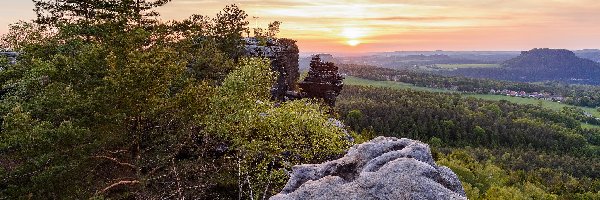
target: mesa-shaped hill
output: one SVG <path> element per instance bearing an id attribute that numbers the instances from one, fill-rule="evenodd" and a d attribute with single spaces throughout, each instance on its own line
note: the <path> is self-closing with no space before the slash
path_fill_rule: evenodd
<path id="1" fill-rule="evenodd" d="M 600 64 L 591 60 L 578 57 L 571 51 L 563 49 L 551 49 L 543 48 L 541 49 L 535 49 L 528 51 L 523 51 L 519 56 L 502 63 L 502 67 L 489 69 L 461 69 L 451 72 L 452 75 L 461 75 L 479 78 L 488 78 L 515 81 L 533 82 L 546 81 L 560 81 L 569 83 L 588 84 L 600 85 Z"/>
<path id="2" fill-rule="evenodd" d="M 575 55 L 575 53 L 568 50 L 562 49 L 535 49 L 528 51 L 523 51 L 520 56 L 506 61 L 502 64 L 504 67 L 511 68 L 522 69 L 520 68 L 541 69 L 546 69 L 544 70 L 553 69 L 574 71 L 589 70 L 596 70 L 600 69 L 599 64 L 591 60 L 580 58 Z"/>

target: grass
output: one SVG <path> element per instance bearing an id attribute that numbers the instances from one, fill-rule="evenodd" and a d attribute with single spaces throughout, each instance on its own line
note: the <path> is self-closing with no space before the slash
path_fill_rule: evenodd
<path id="1" fill-rule="evenodd" d="M 344 84 L 351 85 L 366 86 L 383 87 L 397 89 L 410 89 L 419 91 L 436 92 L 442 92 L 449 93 L 454 92 L 454 91 L 432 88 L 414 86 L 414 85 L 406 83 L 391 81 L 377 81 L 365 79 L 360 78 L 351 76 L 346 76 L 344 82 Z"/>
<path id="2" fill-rule="evenodd" d="M 397 89 L 410 89 L 420 91 L 432 92 L 453 93 L 458 93 L 458 92 L 450 90 L 421 87 L 415 86 L 411 84 L 399 82 L 389 81 L 377 81 L 365 79 L 349 76 L 347 76 L 343 84 L 352 85 L 382 87 Z M 514 97 L 501 95 L 481 94 L 461 94 L 465 97 L 472 97 L 487 100 L 498 101 L 505 100 L 514 103 L 521 104 L 540 105 L 545 108 L 555 110 L 560 110 L 564 107 L 572 107 L 574 106 L 548 101 L 540 100 L 529 98 Z M 578 107 L 580 108 L 596 117 L 600 117 L 600 113 L 597 109 L 586 107 Z M 597 126 L 589 125 L 586 127 L 591 127 L 600 128 Z"/>
<path id="3" fill-rule="evenodd" d="M 600 129 L 600 126 L 589 124 L 585 123 L 581 123 L 581 127 L 583 128 L 592 129 Z"/>
<path id="4" fill-rule="evenodd" d="M 448 69 L 469 68 L 496 68 L 501 66 L 498 64 L 436 64 L 437 67 Z"/>

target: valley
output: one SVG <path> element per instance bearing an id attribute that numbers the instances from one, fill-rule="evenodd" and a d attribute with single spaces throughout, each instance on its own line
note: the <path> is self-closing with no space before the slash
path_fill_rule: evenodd
<path id="1" fill-rule="evenodd" d="M 514 97 L 503 95 L 477 94 L 463 93 L 451 90 L 440 89 L 424 87 L 415 86 L 411 84 L 407 83 L 398 82 L 392 81 L 379 81 L 364 79 L 356 77 L 350 76 L 346 76 L 343 84 L 352 85 L 365 86 L 384 87 L 398 89 L 408 89 L 420 91 L 435 92 L 451 93 L 455 93 L 460 94 L 465 97 L 472 97 L 486 100 L 499 101 L 503 100 L 519 104 L 538 105 L 542 105 L 542 107 L 558 111 L 566 107 L 573 107 L 569 105 L 556 102 L 519 97 Z M 582 109 L 591 114 L 595 117 L 600 117 L 600 113 L 597 109 L 586 107 L 582 107 L 578 106 L 576 107 Z"/>

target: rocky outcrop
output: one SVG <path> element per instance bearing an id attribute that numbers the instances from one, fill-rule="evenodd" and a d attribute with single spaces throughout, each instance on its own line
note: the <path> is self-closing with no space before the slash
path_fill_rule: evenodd
<path id="1" fill-rule="evenodd" d="M 458 178 L 449 168 L 436 165 L 431 155 L 428 145 L 414 140 L 379 137 L 368 142 L 352 147 L 345 156 L 339 159 L 321 164 L 303 165 L 295 166 L 288 182 L 284 189 L 278 194 L 270 198 L 271 200 L 320 199 L 326 200 L 343 199 L 466 199 L 465 193 Z"/>
<path id="2" fill-rule="evenodd" d="M 297 89 L 297 82 L 299 78 L 299 50 L 296 41 L 290 39 L 260 38 L 250 37 L 244 39 L 245 43 L 245 54 L 248 56 L 269 58 L 271 61 L 271 68 L 277 75 L 277 80 L 275 85 L 271 88 L 271 92 L 274 99 L 285 102 L 286 98 L 290 98 L 288 94 Z"/>

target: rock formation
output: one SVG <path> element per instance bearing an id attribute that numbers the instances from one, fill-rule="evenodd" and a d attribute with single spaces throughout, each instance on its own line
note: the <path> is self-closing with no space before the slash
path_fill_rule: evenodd
<path id="1" fill-rule="evenodd" d="M 295 91 L 297 88 L 296 84 L 299 78 L 299 68 L 298 64 L 299 60 L 299 50 L 295 40 L 287 39 L 280 39 L 264 38 L 262 39 L 251 37 L 245 39 L 245 52 L 247 56 L 270 58 L 272 70 L 277 73 L 277 80 L 275 85 L 270 89 L 274 100 L 285 101 L 291 91 Z"/>
<path id="2" fill-rule="evenodd" d="M 352 147 L 345 156 L 339 159 L 321 164 L 301 165 L 293 167 L 291 177 L 283 190 L 278 194 L 269 199 L 273 200 L 318 199 L 329 200 L 344 199 L 466 199 L 465 193 L 458 178 L 449 168 L 436 165 L 431 155 L 428 145 L 415 140 L 379 137 L 368 142 Z"/>
<path id="3" fill-rule="evenodd" d="M 311 98 L 319 98 L 323 99 L 329 106 L 334 107 L 336 98 L 340 93 L 342 89 L 343 85 L 343 78 L 338 72 L 338 67 L 336 67 L 334 63 L 328 62 L 322 62 L 319 56 L 317 55 L 312 58 L 310 65 L 310 70 L 308 73 L 308 75 L 299 85 L 302 90 L 302 97 Z"/>
<path id="4" fill-rule="evenodd" d="M 247 56 L 267 58 L 271 60 L 271 68 L 277 74 L 277 78 L 276 82 L 271 89 L 271 93 L 274 100 L 283 101 L 302 98 L 317 98 L 324 99 L 326 103 L 332 107 L 335 105 L 336 97 L 340 94 L 343 84 L 342 82 L 343 78 L 338 72 L 338 68 L 331 62 L 322 62 L 318 54 L 311 59 L 309 75 L 298 85 L 299 73 L 299 50 L 295 40 L 287 39 L 261 38 L 249 37 L 244 39 L 245 43 L 245 53 Z M 297 92 L 299 85 L 302 91 Z"/>

